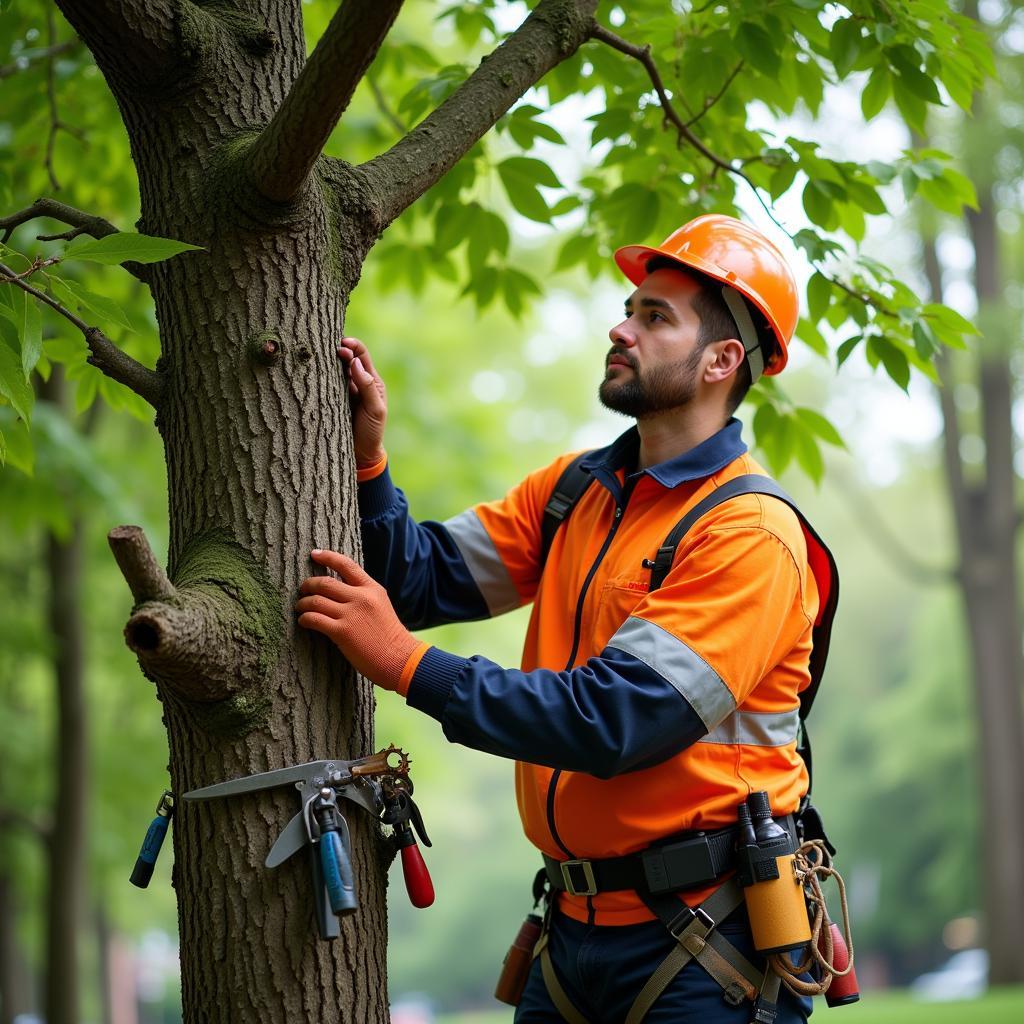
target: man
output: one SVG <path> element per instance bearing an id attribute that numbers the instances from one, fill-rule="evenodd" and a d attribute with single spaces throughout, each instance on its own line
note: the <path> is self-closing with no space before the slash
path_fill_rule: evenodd
<path id="1" fill-rule="evenodd" d="M 638 856 L 669 837 L 725 836 L 732 851 L 738 806 L 754 791 L 765 790 L 774 816 L 792 815 L 809 786 L 806 766 L 796 750 L 799 695 L 806 688 L 820 595 L 800 519 L 783 500 L 746 493 L 714 507 L 686 532 L 658 589 L 650 591 L 658 548 L 683 514 L 736 476 L 765 473 L 747 454 L 733 412 L 754 379 L 782 370 L 799 312 L 795 280 L 777 248 L 758 231 L 730 217 L 709 215 L 685 224 L 659 247 L 628 246 L 615 259 L 634 285 L 621 323 L 612 328 L 600 398 L 606 406 L 636 419 L 636 425 L 608 447 L 585 455 L 580 471 L 593 479 L 542 554 L 545 510 L 572 454 L 531 475 L 502 500 L 480 505 L 444 523 L 415 523 L 389 476 L 383 440 L 387 411 L 385 387 L 363 342 L 346 337 L 339 352 L 349 369 L 366 570 L 339 554 L 315 550 L 313 560 L 339 574 L 306 579 L 298 605 L 300 624 L 330 637 L 360 672 L 440 722 L 448 739 L 516 760 L 517 801 L 527 835 L 545 856 L 547 875 L 557 892 L 544 956 L 535 959 L 515 1020 L 627 1021 L 633 1002 L 676 941 L 649 906 L 640 882 L 625 889 L 608 871 L 634 871 Z M 533 601 L 521 670 L 503 668 L 482 657 L 463 659 L 417 641 L 407 630 L 497 614 Z M 751 1009 L 724 981 L 690 960 L 647 1009 L 645 1021 L 750 1021 Z M 712 925 L 759 968 L 743 906 Z M 718 889 L 726 870 L 670 896 L 671 907 L 685 914 Z M 782 992 L 776 1024 L 805 1019 L 810 1003 Z"/>

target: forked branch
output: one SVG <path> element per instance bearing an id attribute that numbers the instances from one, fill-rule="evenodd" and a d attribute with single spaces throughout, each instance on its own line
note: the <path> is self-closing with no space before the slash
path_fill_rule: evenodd
<path id="1" fill-rule="evenodd" d="M 576 52 L 591 33 L 597 0 L 542 0 L 527 19 L 497 49 L 483 59 L 480 65 L 450 97 L 392 148 L 360 167 L 372 192 L 380 198 L 381 229 L 391 222 L 437 181 L 546 73 Z"/>
<path id="2" fill-rule="evenodd" d="M 40 197 L 30 206 L 6 217 L 0 217 L 0 243 L 6 243 L 16 228 L 34 219 L 41 217 L 54 219 L 70 226 L 69 230 L 57 233 L 36 235 L 38 241 L 71 240 L 83 234 L 99 239 L 120 232 L 117 227 L 105 219 L 52 199 Z M 148 283 L 148 276 L 144 265 L 130 261 L 122 264 L 123 268 L 144 283 Z"/>
<path id="3" fill-rule="evenodd" d="M 344 0 L 273 118 L 254 143 L 251 153 L 251 162 L 254 185 L 263 196 L 275 202 L 286 203 L 296 196 L 308 178 L 331 132 L 348 106 L 354 92 L 390 29 L 402 5 L 402 0 Z"/>

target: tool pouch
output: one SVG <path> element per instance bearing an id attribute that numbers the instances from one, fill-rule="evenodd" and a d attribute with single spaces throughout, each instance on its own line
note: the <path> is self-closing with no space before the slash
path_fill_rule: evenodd
<path id="1" fill-rule="evenodd" d="M 494 994 L 496 999 L 511 1006 L 517 1006 L 520 1001 L 532 963 L 534 948 L 542 933 L 542 920 L 539 915 L 530 913 L 522 924 L 514 941 L 507 952 Z"/>

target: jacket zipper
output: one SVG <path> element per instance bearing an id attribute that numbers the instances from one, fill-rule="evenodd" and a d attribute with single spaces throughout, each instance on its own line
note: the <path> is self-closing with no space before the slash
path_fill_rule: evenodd
<path id="1" fill-rule="evenodd" d="M 585 579 L 578 598 L 574 622 L 573 645 L 565 668 L 566 672 L 571 669 L 579 647 L 584 602 L 593 579 L 615 536 L 623 518 L 625 508 L 636 482 L 629 482 L 622 492 L 621 503 L 617 502 L 611 527 Z M 553 838 L 569 859 L 574 859 L 575 855 L 561 840 L 555 822 L 555 792 L 562 769 L 555 769 L 550 780 L 547 801 L 547 814 L 549 829 Z M 593 902 L 588 897 L 588 906 Z"/>

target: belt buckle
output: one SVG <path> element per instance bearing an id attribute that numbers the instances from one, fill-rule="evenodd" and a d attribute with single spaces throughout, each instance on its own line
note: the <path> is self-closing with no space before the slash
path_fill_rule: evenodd
<path id="1" fill-rule="evenodd" d="M 561 862 L 559 866 L 567 894 L 574 896 L 592 896 L 598 893 L 593 867 L 589 860 L 578 859 Z M 586 888 L 578 887 L 572 876 L 572 871 L 576 869 L 580 870 L 583 876 L 583 880 L 586 884 Z"/>

